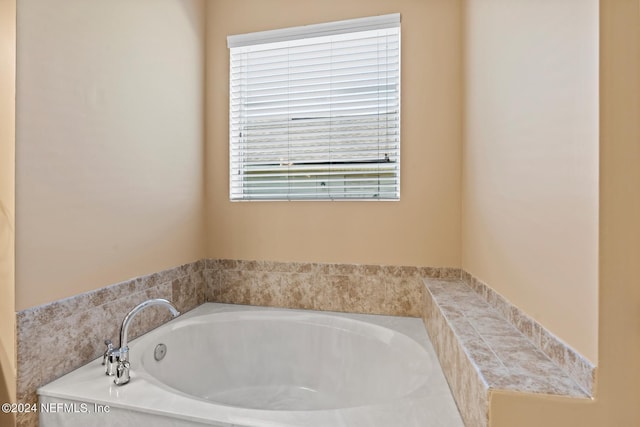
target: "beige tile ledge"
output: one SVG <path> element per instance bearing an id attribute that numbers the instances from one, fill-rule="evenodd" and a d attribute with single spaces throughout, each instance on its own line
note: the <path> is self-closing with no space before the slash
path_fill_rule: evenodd
<path id="1" fill-rule="evenodd" d="M 495 310 L 507 320 L 555 363 L 566 372 L 590 395 L 594 394 L 596 370 L 594 365 L 521 310 L 509 302 L 485 283 L 463 270 L 461 274 L 462 280 L 479 295 Z"/>
<path id="2" fill-rule="evenodd" d="M 460 279 L 424 279 L 425 286 L 423 318 L 466 425 L 475 427 L 489 425 L 489 406 L 491 390 L 497 390 L 567 396 L 577 398 L 589 398 L 590 393 L 537 346 L 479 294 Z"/>

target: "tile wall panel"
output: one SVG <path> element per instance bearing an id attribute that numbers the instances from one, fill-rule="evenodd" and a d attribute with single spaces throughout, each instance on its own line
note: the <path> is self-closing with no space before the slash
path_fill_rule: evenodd
<path id="1" fill-rule="evenodd" d="M 151 298 L 163 298 L 171 300 L 181 313 L 188 311 L 204 302 L 203 272 L 205 264 L 203 260 L 126 281 L 93 291 L 18 312 L 16 333 L 18 365 L 17 380 L 17 402 L 33 404 L 37 402 L 36 389 L 100 356 L 105 350 L 104 339 L 111 339 L 118 347 L 120 325 L 126 314 L 139 303 Z M 166 308 L 154 306 L 139 313 L 132 321 L 128 336 L 133 339 L 167 321 L 171 317 Z M 16 424 L 20 427 L 32 427 L 38 424 L 38 413 L 19 413 Z"/>

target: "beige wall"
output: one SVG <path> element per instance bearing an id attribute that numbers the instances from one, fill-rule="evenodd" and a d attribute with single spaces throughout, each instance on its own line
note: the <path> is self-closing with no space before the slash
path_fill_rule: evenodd
<path id="1" fill-rule="evenodd" d="M 640 15 L 636 0 L 600 0 L 600 101 L 598 95 L 597 8 L 593 1 L 467 0 L 463 20 L 460 2 L 441 0 L 366 1 L 222 0 L 207 2 L 206 193 L 202 183 L 202 22 L 198 2 L 155 0 L 97 2 L 82 0 L 21 0 L 19 7 L 17 154 L 17 304 L 19 310 L 204 256 L 285 260 L 462 266 L 492 286 L 594 362 L 598 362 L 597 399 L 584 401 L 502 393 L 492 397 L 493 426 L 640 426 L 640 326 L 637 315 L 640 304 L 640 195 L 635 184 L 640 182 Z M 225 36 L 231 34 L 393 12 L 403 13 L 403 189 L 400 203 L 228 203 L 227 98 L 228 63 Z M 465 79 L 461 72 L 461 22 L 465 22 Z M 207 232 L 203 237 L 202 202 L 207 203 Z M 466 112 L 462 113 L 461 86 L 467 86 Z M 466 134 L 463 152 L 461 130 Z"/>
<path id="2" fill-rule="evenodd" d="M 221 0 L 207 3 L 207 137 L 206 141 L 208 257 L 266 260 L 444 266 L 458 267 L 460 263 L 460 204 L 461 80 L 461 2 L 446 0 L 403 0 L 390 2 L 385 0 L 268 0 Z M 228 185 L 228 64 L 227 35 L 383 14 L 401 12 L 402 28 L 402 91 L 401 202 L 229 202 Z"/>
<path id="3" fill-rule="evenodd" d="M 18 5 L 17 99 L 16 116 L 17 150 L 16 173 L 16 305 L 18 310 L 88 291 L 122 280 L 199 259 L 203 256 L 203 81 L 204 3 L 200 0 L 88 0 L 21 0 Z"/>
<path id="4" fill-rule="evenodd" d="M 588 403 L 549 398 L 533 399 L 525 396 L 505 395 L 495 396 L 492 401 L 492 414 L 499 414 L 493 427 L 535 427 L 542 426 L 583 427 L 640 426 L 640 323 L 638 319 L 640 303 L 640 224 L 640 193 L 637 188 L 640 181 L 640 119 L 640 2 L 625 0 L 600 0 L 600 152 L 599 253 L 599 359 L 597 399 Z"/>
<path id="5" fill-rule="evenodd" d="M 15 402 L 15 394 L 16 363 L 15 356 L 15 296 L 14 275 L 15 253 L 14 249 L 15 227 L 15 78 L 16 35 L 15 31 L 16 9 L 16 0 L 0 0 L 0 402 Z M 0 413 L 0 425 L 7 416 Z"/>
<path id="6" fill-rule="evenodd" d="M 594 363 L 598 362 L 598 93 L 598 0 L 561 0 L 544 2 L 527 0 L 468 0 L 465 11 L 465 108 L 463 162 L 462 267 L 492 287 Z"/>

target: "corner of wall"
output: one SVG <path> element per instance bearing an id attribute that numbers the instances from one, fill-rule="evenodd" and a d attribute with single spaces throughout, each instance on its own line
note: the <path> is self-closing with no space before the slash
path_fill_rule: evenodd
<path id="1" fill-rule="evenodd" d="M 464 15 L 464 99 L 462 173 L 462 268 L 485 282 L 590 360 L 598 361 L 598 107 L 598 20 L 597 1 L 566 0 L 552 3 L 486 1 L 466 0 Z"/>
<path id="2" fill-rule="evenodd" d="M 16 127 L 17 142 L 16 183 L 17 204 L 15 309 L 20 310 L 78 294 L 133 276 L 138 276 L 203 257 L 205 250 L 202 152 L 204 135 L 202 122 L 205 95 L 203 89 L 204 0 L 178 0 L 105 3 L 64 0 L 55 5 L 44 1 L 19 2 L 17 27 L 19 76 L 17 80 Z"/>
<path id="3" fill-rule="evenodd" d="M 1 0 L 0 5 L 0 172 L 0 403 L 16 401 L 16 355 L 15 312 L 15 109 L 16 87 L 16 0 Z M 5 425 L 5 420 L 12 424 L 15 420 L 14 416 L 0 413 L 0 424 Z"/>

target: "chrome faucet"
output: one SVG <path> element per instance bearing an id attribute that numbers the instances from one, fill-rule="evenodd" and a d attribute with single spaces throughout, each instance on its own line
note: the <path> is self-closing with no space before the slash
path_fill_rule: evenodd
<path id="1" fill-rule="evenodd" d="M 120 348 L 115 350 L 110 340 L 105 341 L 107 348 L 103 357 L 103 365 L 105 365 L 105 373 L 111 376 L 115 376 L 114 383 L 117 385 L 123 385 L 129 382 L 130 378 L 129 347 L 128 349 L 128 330 L 131 320 L 141 311 L 147 307 L 158 305 L 166 306 L 170 311 L 173 317 L 179 316 L 179 312 L 168 300 L 159 298 L 145 301 L 133 308 L 125 317 L 122 323 L 120 331 Z"/>

